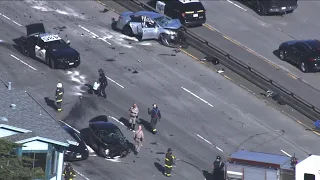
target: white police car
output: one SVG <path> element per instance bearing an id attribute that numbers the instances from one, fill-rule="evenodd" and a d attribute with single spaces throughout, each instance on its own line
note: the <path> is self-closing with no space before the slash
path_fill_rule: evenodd
<path id="1" fill-rule="evenodd" d="M 206 22 L 206 11 L 202 3 L 198 0 L 153 0 L 150 4 L 158 10 L 170 17 L 173 18 L 179 19 L 182 24 L 186 26 L 200 26 Z"/>
<path id="2" fill-rule="evenodd" d="M 31 24 L 26 26 L 27 32 L 27 36 L 22 36 L 20 39 L 20 47 L 23 54 L 30 57 L 37 59 L 43 62 L 53 69 L 58 68 L 65 68 L 76 67 L 80 65 L 80 54 L 74 49 L 69 46 L 70 42 L 66 42 L 56 34 L 46 33 L 43 23 L 37 23 Z"/>

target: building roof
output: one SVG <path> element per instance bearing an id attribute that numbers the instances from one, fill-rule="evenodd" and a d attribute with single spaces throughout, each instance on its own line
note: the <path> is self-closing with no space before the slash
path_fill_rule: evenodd
<path id="1" fill-rule="evenodd" d="M 29 142 L 34 140 L 38 140 L 63 146 L 69 146 L 69 144 L 77 145 L 77 143 L 59 124 L 56 120 L 52 118 L 49 114 L 44 111 L 45 110 L 25 92 L 23 91 L 12 90 L 10 91 L 4 87 L 0 86 L 0 106 L 1 108 L 0 113 L 0 117 L 7 117 L 5 118 L 0 118 L 0 128 L 8 129 L 14 131 L 21 133 L 5 137 L 3 138 L 13 141 L 17 143 L 24 143 Z M 11 106 L 15 104 L 15 109 Z"/>
<path id="2" fill-rule="evenodd" d="M 320 175 L 320 170 L 319 166 L 320 162 L 320 156 L 318 155 L 311 155 L 297 164 L 295 168 L 296 169 L 295 174 L 296 172 L 296 179 L 304 179 L 304 175 L 307 174 L 314 175 L 317 177 L 314 179 L 318 179 Z"/>

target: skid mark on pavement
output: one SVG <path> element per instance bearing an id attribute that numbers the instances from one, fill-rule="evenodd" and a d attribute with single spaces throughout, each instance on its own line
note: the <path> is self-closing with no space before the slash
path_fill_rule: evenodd
<path id="1" fill-rule="evenodd" d="M 33 8 L 40 11 L 45 12 L 53 12 L 64 15 L 69 16 L 71 16 L 76 17 L 81 19 L 85 19 L 85 16 L 78 13 L 76 11 L 69 7 L 64 6 L 64 10 L 60 9 L 53 8 L 49 7 L 49 6 L 46 1 L 29 0 L 24 1 L 28 3 L 31 5 L 32 9 Z"/>

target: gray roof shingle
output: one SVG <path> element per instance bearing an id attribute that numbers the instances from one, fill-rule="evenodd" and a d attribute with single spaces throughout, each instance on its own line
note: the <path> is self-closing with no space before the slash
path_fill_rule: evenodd
<path id="1" fill-rule="evenodd" d="M 9 90 L 5 88 L 0 86 L 0 117 L 6 117 L 9 121 L 4 121 L 0 119 L 0 125 L 3 124 L 32 131 L 32 133 L 25 133 L 17 135 L 13 135 L 5 138 L 15 140 L 16 138 L 19 140 L 23 140 L 28 139 L 34 137 L 39 137 L 48 139 L 52 141 L 57 141 L 57 143 L 63 143 L 68 144 L 68 141 L 75 141 L 59 124 L 59 123 L 43 110 L 26 92 L 22 91 L 13 90 L 9 91 Z M 13 109 L 11 106 L 11 104 L 15 104 L 17 108 Z"/>

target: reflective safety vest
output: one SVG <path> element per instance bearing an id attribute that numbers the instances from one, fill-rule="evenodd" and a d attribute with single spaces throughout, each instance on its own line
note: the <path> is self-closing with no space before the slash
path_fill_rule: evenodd
<path id="1" fill-rule="evenodd" d="M 165 167 L 169 168 L 173 168 L 172 167 L 174 160 L 175 157 L 169 153 L 167 151 L 165 158 Z"/>
<path id="2" fill-rule="evenodd" d="M 70 180 L 74 180 L 72 179 L 76 177 L 76 173 L 72 170 L 69 170 L 69 171 L 66 169 L 65 169 L 62 175 L 66 178 L 64 179 Z"/>
<path id="3" fill-rule="evenodd" d="M 62 101 L 64 90 L 63 88 L 57 88 L 56 91 L 56 95 L 55 93 L 56 98 L 56 102 L 62 102 Z"/>

